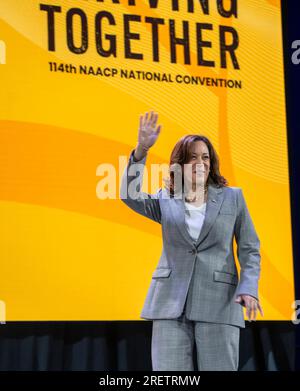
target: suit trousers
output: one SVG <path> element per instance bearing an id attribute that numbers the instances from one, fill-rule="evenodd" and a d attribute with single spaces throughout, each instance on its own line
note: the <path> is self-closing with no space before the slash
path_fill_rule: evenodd
<path id="1" fill-rule="evenodd" d="M 239 360 L 239 349 L 240 327 L 226 324 L 205 322 L 193 321 L 186 318 L 185 307 L 183 312 L 179 318 L 171 319 L 154 319 L 152 325 L 151 355 L 153 371 L 194 371 L 193 354 L 194 345 L 196 345 L 197 353 L 197 365 L 199 371 L 237 371 Z"/>

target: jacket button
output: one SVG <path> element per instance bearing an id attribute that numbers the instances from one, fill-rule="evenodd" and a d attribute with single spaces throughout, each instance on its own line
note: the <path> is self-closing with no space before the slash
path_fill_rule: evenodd
<path id="1" fill-rule="evenodd" d="M 194 249 L 190 250 L 189 249 L 189 253 L 194 254 L 196 253 L 196 250 Z"/>

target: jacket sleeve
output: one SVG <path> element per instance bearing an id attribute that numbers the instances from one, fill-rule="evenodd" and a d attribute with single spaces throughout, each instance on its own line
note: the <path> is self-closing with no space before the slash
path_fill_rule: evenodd
<path id="1" fill-rule="evenodd" d="M 260 263 L 261 259 L 260 252 L 260 241 L 257 235 L 245 201 L 242 189 L 238 188 L 237 200 L 238 206 L 238 213 L 234 229 L 235 231 L 235 236 L 237 244 L 237 250 L 238 260 L 241 267 L 240 280 L 236 292 L 236 296 L 243 294 L 250 295 L 258 299 L 258 283 L 260 275 Z"/>
<path id="2" fill-rule="evenodd" d="M 161 224 L 161 211 L 159 203 L 159 194 L 161 190 L 160 188 L 156 194 L 151 194 L 145 193 L 140 190 L 143 182 L 143 174 L 147 156 L 137 162 L 134 158 L 134 150 L 132 150 L 130 154 L 129 160 L 121 179 L 120 196 L 121 200 L 129 207 L 136 212 L 156 222 Z"/>

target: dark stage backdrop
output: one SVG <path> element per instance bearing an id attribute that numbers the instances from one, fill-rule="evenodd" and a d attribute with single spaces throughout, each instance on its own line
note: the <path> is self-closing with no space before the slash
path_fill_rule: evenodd
<path id="1" fill-rule="evenodd" d="M 151 370 L 151 343 L 152 321 L 114 321 L 112 322 L 8 322 L 0 327 L 0 370 L 134 370 Z M 299 112 L 300 66 L 292 63 L 291 58 L 292 51 L 291 46 L 293 41 L 300 40 L 300 0 L 290 0 L 287 2 L 283 1 L 283 32 L 285 59 L 285 71 L 290 175 L 291 179 L 291 198 L 293 233 L 293 246 L 295 266 L 295 276 L 296 298 L 300 298 L 299 276 L 300 272 L 300 257 L 297 238 L 300 237 L 299 213 L 300 193 L 299 181 L 296 189 L 296 182 L 300 175 L 299 133 L 300 135 L 298 112 Z M 295 345 L 295 332 L 296 326 L 291 322 L 268 321 L 247 323 L 246 328 L 241 330 L 240 357 L 240 370 L 291 370 L 300 368 L 299 352 L 300 338 L 298 329 L 297 341 Z M 196 369 L 196 356 L 194 355 Z"/>
<path id="2" fill-rule="evenodd" d="M 300 140 L 299 101 L 300 91 L 300 64 L 292 62 L 292 53 L 296 50 L 291 47 L 295 41 L 300 41 L 300 2 L 297 0 L 286 1 L 282 0 L 282 11 L 283 34 L 284 54 L 285 76 L 286 105 L 288 138 L 289 158 L 290 184 L 292 219 L 293 245 L 294 266 L 295 286 L 295 295 L 296 299 L 300 300 L 300 249 L 299 245 L 300 231 L 299 213 L 300 209 L 300 188 L 299 184 L 300 172 L 300 156 L 299 152 Z M 300 371 L 300 324 L 296 326 L 296 369 Z M 300 55 L 298 55 L 299 61 L 300 59 Z"/>
<path id="3" fill-rule="evenodd" d="M 10 322 L 0 328 L 0 370 L 76 370 L 83 371 L 87 370 L 98 371 L 104 370 L 109 371 L 113 370 L 124 371 L 152 370 L 151 363 L 151 343 L 152 321 L 113 321 L 111 322 Z M 240 370 L 248 371 L 257 370 L 294 370 L 294 354 L 295 348 L 293 323 L 285 322 L 260 322 L 247 323 L 246 328 L 241 330 L 240 357 Z M 197 369 L 196 355 L 194 354 L 195 369 Z"/>

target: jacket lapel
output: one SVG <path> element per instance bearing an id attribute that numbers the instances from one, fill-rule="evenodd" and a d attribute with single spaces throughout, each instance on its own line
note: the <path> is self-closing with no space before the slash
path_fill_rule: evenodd
<path id="1" fill-rule="evenodd" d="M 208 194 L 207 201 L 205 218 L 203 224 L 200 234 L 196 242 L 197 248 L 206 237 L 211 229 L 216 219 L 223 201 L 224 195 L 223 189 L 212 185 L 208 185 Z"/>
<path id="2" fill-rule="evenodd" d="M 185 240 L 194 246 L 198 247 L 208 234 L 213 225 L 215 221 L 223 201 L 224 195 L 222 187 L 219 188 L 209 183 L 205 217 L 200 234 L 196 242 L 194 240 L 190 235 L 185 221 L 185 208 L 184 199 L 171 198 L 171 207 L 170 207 L 173 218 L 181 233 Z"/>

